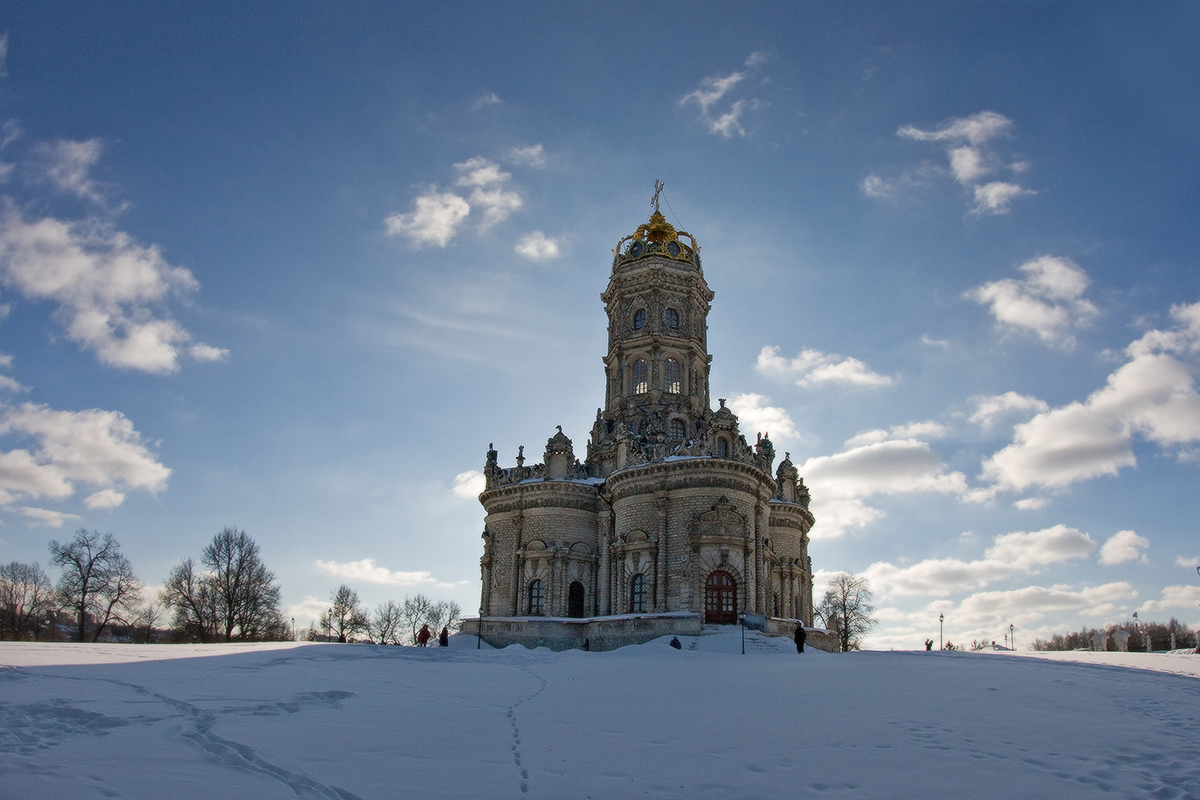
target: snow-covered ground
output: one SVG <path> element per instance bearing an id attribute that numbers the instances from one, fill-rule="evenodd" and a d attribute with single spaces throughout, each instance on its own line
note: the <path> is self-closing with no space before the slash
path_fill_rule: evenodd
<path id="1" fill-rule="evenodd" d="M 607 653 L 477 649 L 474 638 L 454 637 L 450 649 L 323 644 L 177 646 L 0 643 L 0 763 L 0 799 L 99 798 L 504 798 L 736 798 L 1123 797 L 1200 798 L 1200 655 L 1169 654 L 864 652 L 841 655 L 795 651 L 791 642 L 748 633 L 743 657 L 737 628 L 685 640 L 679 652 L 662 640 Z"/>

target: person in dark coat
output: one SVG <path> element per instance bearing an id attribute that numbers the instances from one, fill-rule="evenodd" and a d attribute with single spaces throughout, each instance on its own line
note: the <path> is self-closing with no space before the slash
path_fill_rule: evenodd
<path id="1" fill-rule="evenodd" d="M 443 627 L 438 637 L 439 647 L 447 647 L 449 638 L 448 627 Z"/>
<path id="2" fill-rule="evenodd" d="M 419 647 L 426 647 L 432 635 L 431 631 L 429 629 L 428 625 L 423 625 L 417 636 L 417 643 Z"/>
<path id="3" fill-rule="evenodd" d="M 807 634 L 803 625 L 804 624 L 797 624 L 794 637 L 798 653 L 803 653 Z"/>
<path id="4" fill-rule="evenodd" d="M 933 642 L 932 639 L 927 639 L 925 643 L 925 647 L 926 651 L 931 651 Z"/>

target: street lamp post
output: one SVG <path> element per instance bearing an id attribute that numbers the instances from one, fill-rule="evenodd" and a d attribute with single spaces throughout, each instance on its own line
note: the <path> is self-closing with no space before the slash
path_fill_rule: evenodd
<path id="1" fill-rule="evenodd" d="M 1011 650 L 1015 652 L 1015 638 L 1014 627 L 1012 623 L 1010 623 L 1009 630 L 1009 645 Z"/>
<path id="2" fill-rule="evenodd" d="M 939 614 L 939 651 L 943 650 L 943 636 L 944 618 L 944 614 Z"/>

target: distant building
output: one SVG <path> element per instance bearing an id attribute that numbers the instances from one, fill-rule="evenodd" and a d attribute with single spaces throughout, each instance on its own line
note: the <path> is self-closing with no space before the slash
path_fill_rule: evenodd
<path id="1" fill-rule="evenodd" d="M 743 613 L 790 636 L 796 620 L 812 625 L 812 570 L 807 548 L 814 518 L 809 509 L 809 492 L 787 456 L 772 472 L 776 451 L 764 433 L 750 446 L 723 398 L 714 412 L 709 395 L 710 354 L 707 349 L 707 317 L 714 295 L 704 278 L 698 245 L 690 234 L 675 230 L 658 211 L 656 192 L 654 214 L 614 249 L 610 282 L 601 296 L 609 319 L 605 402 L 597 413 L 582 462 L 561 427 L 547 442 L 542 463 L 526 464 L 523 446 L 514 466 L 501 467 L 496 450 L 489 448 L 485 466 L 486 488 L 479 498 L 486 511 L 482 579 L 483 638 L 498 644 L 520 641 L 560 648 L 584 645 L 600 650 L 674 631 L 699 630 L 701 624 L 735 624 Z"/>

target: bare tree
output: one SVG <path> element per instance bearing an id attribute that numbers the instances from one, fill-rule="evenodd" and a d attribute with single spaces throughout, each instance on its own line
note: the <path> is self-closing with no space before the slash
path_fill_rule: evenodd
<path id="1" fill-rule="evenodd" d="M 30 633 L 37 635 L 45 616 L 53 607 L 54 595 L 50 580 L 37 562 L 31 565 L 14 561 L 0 567 L 0 637 L 16 640 Z"/>
<path id="2" fill-rule="evenodd" d="M 336 634 L 339 642 L 345 643 L 348 637 L 357 632 L 367 630 L 369 621 L 365 610 L 362 606 L 356 592 L 344 584 L 331 593 L 332 606 L 325 613 L 323 624 Z"/>
<path id="3" fill-rule="evenodd" d="M 439 631 L 443 626 L 457 632 L 461 624 L 462 609 L 456 601 L 438 601 L 434 605 L 429 617 L 430 626 L 435 632 Z"/>
<path id="4" fill-rule="evenodd" d="M 63 570 L 56 587 L 60 600 L 74 613 L 77 622 L 76 641 L 84 641 L 87 622 L 90 617 L 94 626 L 92 641 L 96 641 L 104 630 L 114 621 L 124 622 L 140 603 L 142 585 L 134 575 L 129 560 L 120 552 L 119 545 L 111 533 L 101 537 L 98 533 L 80 529 L 70 543 L 61 544 L 55 540 L 50 541 L 51 563 Z"/>
<path id="5" fill-rule="evenodd" d="M 377 607 L 370 622 L 369 633 L 373 641 L 379 644 L 398 644 L 401 627 L 403 622 L 402 607 L 394 601 L 388 600 Z"/>
<path id="6" fill-rule="evenodd" d="M 429 623 L 431 613 L 434 608 L 434 602 L 420 593 L 411 598 L 405 597 L 401 613 L 409 644 L 416 644 L 418 635 L 421 627 Z"/>
<path id="7" fill-rule="evenodd" d="M 867 579 L 842 571 L 833 577 L 816 612 L 824 621 L 825 627 L 835 632 L 838 636 L 841 652 L 860 649 L 860 640 L 877 622 L 871 615 L 875 607 L 871 604 L 872 594 Z"/>
<path id="8" fill-rule="evenodd" d="M 246 533 L 235 528 L 224 528 L 203 551 L 201 561 L 204 571 L 198 571 L 190 558 L 177 565 L 169 575 L 160 598 L 163 604 L 173 611 L 175 628 L 185 635 L 204 641 L 240 641 L 289 638 L 287 625 L 279 606 L 281 592 L 274 575 L 261 561 L 257 544 Z"/>

